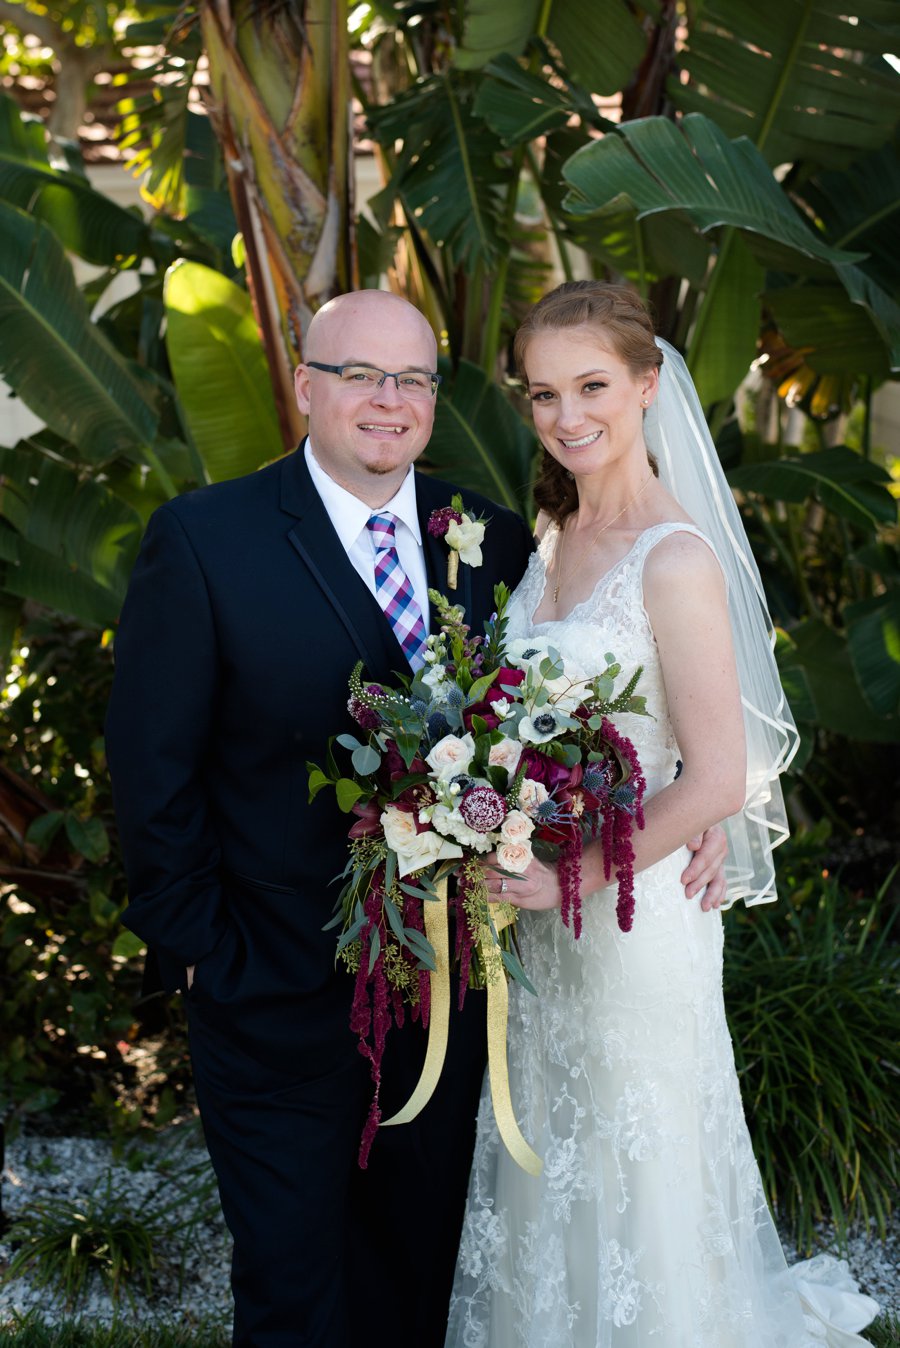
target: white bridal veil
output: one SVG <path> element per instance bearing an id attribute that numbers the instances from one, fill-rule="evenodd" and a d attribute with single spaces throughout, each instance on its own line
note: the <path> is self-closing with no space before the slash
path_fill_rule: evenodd
<path id="1" fill-rule="evenodd" d="M 658 461 L 660 479 L 711 542 L 726 574 L 729 608 L 742 697 L 747 748 L 747 783 L 744 810 L 725 822 L 730 846 L 726 866 L 728 905 L 740 898 L 749 905 L 776 899 L 772 850 L 787 837 L 788 829 L 779 775 L 787 767 L 798 747 L 798 733 L 783 692 L 773 653 L 775 637 L 758 569 L 736 505 L 716 453 L 693 382 L 681 355 L 667 341 L 656 339 L 664 355 L 657 400 L 647 411 L 644 426 L 646 444 Z"/>

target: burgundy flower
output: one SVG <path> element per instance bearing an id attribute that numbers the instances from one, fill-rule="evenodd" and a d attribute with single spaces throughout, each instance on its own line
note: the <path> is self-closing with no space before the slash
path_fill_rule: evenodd
<path id="1" fill-rule="evenodd" d="M 463 710 L 464 727 L 468 731 L 472 731 L 472 718 L 477 715 L 484 721 L 489 730 L 496 729 L 500 723 L 500 719 L 492 709 L 489 702 L 483 701 L 471 705 Z"/>
<path id="2" fill-rule="evenodd" d="M 380 815 L 381 811 L 375 800 L 370 800 L 364 805 L 357 803 L 352 808 L 352 812 L 358 816 L 357 822 L 352 825 L 348 832 L 348 836 L 353 839 L 376 835 L 381 832 Z"/>
<path id="3" fill-rule="evenodd" d="M 559 785 L 567 782 L 571 771 L 562 764 L 558 763 L 548 755 L 530 747 L 523 751 L 520 763 L 526 765 L 526 776 L 543 784 L 551 793 Z"/>
<path id="4" fill-rule="evenodd" d="M 475 786 L 466 791 L 460 801 L 459 812 L 465 824 L 476 832 L 485 834 L 501 825 L 507 813 L 506 803 L 503 797 L 490 786 Z"/>
<path id="5" fill-rule="evenodd" d="M 354 720 L 363 730 L 372 730 L 377 728 L 381 723 L 382 718 L 378 712 L 364 704 L 356 695 L 351 695 L 347 704 L 347 709 Z"/>
<path id="6" fill-rule="evenodd" d="M 502 687 L 519 687 L 525 680 L 525 671 L 515 667 L 501 666 L 494 682 L 493 687 L 498 690 L 496 696 L 499 697 L 503 696 Z"/>
<path id="7" fill-rule="evenodd" d="M 441 538 L 446 536 L 451 522 L 462 523 L 463 517 L 461 512 L 449 507 L 432 510 L 427 527 L 428 533 L 434 537 Z"/>

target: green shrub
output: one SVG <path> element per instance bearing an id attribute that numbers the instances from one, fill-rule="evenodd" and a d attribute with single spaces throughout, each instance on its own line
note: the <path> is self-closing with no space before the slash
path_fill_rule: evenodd
<path id="1" fill-rule="evenodd" d="M 896 1048 L 900 1035 L 900 1005 L 895 990 L 900 951 L 891 938 L 895 920 L 886 900 L 889 881 L 871 896 L 855 895 L 818 863 L 827 841 L 827 824 L 782 849 L 778 904 L 727 914 L 725 996 L 748 1123 L 771 1207 L 789 1223 L 800 1247 L 813 1248 L 817 1221 L 832 1221 L 841 1241 L 852 1223 L 872 1217 L 883 1234 L 897 1180 Z"/>
<path id="2" fill-rule="evenodd" d="M 112 673 L 112 654 L 97 632 L 84 631 L 68 620 L 38 615 L 20 632 L 17 656 L 0 688 L 0 851 L 0 1121 L 16 1122 L 24 1112 L 56 1111 L 58 1127 L 75 1116 L 128 1135 L 158 1107 L 159 1084 L 135 1096 L 135 1081 L 122 1050 L 137 1033 L 134 1007 L 139 996 L 141 976 L 140 943 L 120 926 L 126 899 L 125 879 L 115 843 L 114 819 L 102 740 L 103 720 Z M 175 1069 L 161 1122 L 174 1113 L 186 1078 L 184 1040 L 164 1037 L 163 1047 Z M 169 1016 L 162 1014 L 159 1028 L 165 1030 Z"/>

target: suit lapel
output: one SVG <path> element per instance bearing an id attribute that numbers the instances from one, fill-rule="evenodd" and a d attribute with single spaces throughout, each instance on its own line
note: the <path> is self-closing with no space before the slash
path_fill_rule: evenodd
<path id="1" fill-rule="evenodd" d="M 315 582 L 326 596 L 335 614 L 346 629 L 370 678 L 384 678 L 388 670 L 401 670 L 407 667 L 407 661 L 391 626 L 375 598 L 367 588 L 348 558 L 309 475 L 301 447 L 284 461 L 281 498 L 282 509 L 296 517 L 286 536 Z"/>

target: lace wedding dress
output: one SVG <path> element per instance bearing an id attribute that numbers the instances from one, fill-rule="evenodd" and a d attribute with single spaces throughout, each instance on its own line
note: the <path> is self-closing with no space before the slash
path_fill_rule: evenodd
<path id="1" fill-rule="evenodd" d="M 787 1268 L 767 1206 L 745 1123 L 722 996 L 722 917 L 685 898 L 679 877 L 690 856 L 685 848 L 637 876 L 634 930 L 624 935 L 617 927 L 613 887 L 584 899 L 582 937 L 576 942 L 556 912 L 524 914 L 519 926 L 524 964 L 540 996 L 510 986 L 509 1062 L 514 1107 L 524 1134 L 545 1163 L 537 1180 L 516 1167 L 499 1140 L 488 1094 L 483 1095 L 466 1214 L 450 1310 L 447 1348 L 816 1348 L 864 1343 L 854 1334 L 878 1312 L 875 1303 L 859 1295 L 842 1265 L 822 1257 L 804 1266 L 805 1284 Z M 558 531 L 551 526 L 511 602 L 509 637 L 544 636 L 584 669 L 603 668 L 611 651 L 627 672 L 642 664 L 641 686 L 653 717 L 621 716 L 616 723 L 638 749 L 650 796 L 675 778 L 678 757 L 655 642 L 642 601 L 642 569 L 648 553 L 659 540 L 688 526 L 671 523 L 648 528 L 587 599 L 560 622 L 533 624 Z"/>

